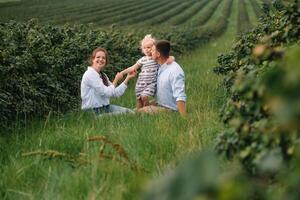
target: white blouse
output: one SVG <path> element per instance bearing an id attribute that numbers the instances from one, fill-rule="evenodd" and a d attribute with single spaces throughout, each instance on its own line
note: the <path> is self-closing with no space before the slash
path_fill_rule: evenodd
<path id="1" fill-rule="evenodd" d="M 110 103 L 109 98 L 112 97 L 119 97 L 124 94 L 125 91 L 127 87 L 127 85 L 123 83 L 116 87 L 110 82 L 109 81 L 110 86 L 105 86 L 102 79 L 101 79 L 99 74 L 94 68 L 90 67 L 89 66 L 87 70 L 84 74 L 81 81 L 81 95 L 82 103 L 81 108 L 83 109 L 87 109 L 100 107 L 111 104 Z"/>

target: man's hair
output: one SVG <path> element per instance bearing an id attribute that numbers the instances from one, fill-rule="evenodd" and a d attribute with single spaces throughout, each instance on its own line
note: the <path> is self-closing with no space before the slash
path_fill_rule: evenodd
<path id="1" fill-rule="evenodd" d="M 171 46 L 169 41 L 165 40 L 159 40 L 155 42 L 155 46 L 157 51 L 161 54 L 161 56 L 166 58 L 169 57 L 170 53 Z"/>

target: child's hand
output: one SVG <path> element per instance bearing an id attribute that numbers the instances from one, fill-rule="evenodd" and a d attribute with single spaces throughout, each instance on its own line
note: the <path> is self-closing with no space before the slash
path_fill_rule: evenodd
<path id="1" fill-rule="evenodd" d="M 169 57 L 166 62 L 167 65 L 168 63 L 168 65 L 175 61 L 175 57 L 173 56 L 169 56 Z"/>
<path id="2" fill-rule="evenodd" d="M 136 70 L 132 72 L 130 72 L 128 73 L 124 82 L 127 86 L 128 85 L 128 81 L 134 77 L 136 76 Z"/>
<path id="3" fill-rule="evenodd" d="M 134 70 L 132 71 L 127 74 L 128 79 L 129 78 L 130 79 L 136 76 L 137 73 L 136 70 Z"/>

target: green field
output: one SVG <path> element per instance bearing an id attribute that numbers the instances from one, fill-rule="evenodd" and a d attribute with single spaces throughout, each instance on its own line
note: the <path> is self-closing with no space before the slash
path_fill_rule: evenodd
<path id="1" fill-rule="evenodd" d="M 21 0 L 0 0 L 0 3 L 12 2 L 16 2 Z"/>
<path id="2" fill-rule="evenodd" d="M 0 1 L 0 21 L 4 23 L 13 20 L 23 22 L 36 17 L 43 25 L 48 23 L 56 25 L 93 23 L 96 28 L 104 29 L 114 24 L 124 30 L 146 29 L 151 26 L 150 30 L 163 30 L 165 34 L 170 30 L 176 29 L 182 32 L 192 27 L 203 31 L 217 29 L 220 19 L 226 15 L 228 23 L 223 24 L 221 31 L 213 34 L 209 41 L 199 43 L 195 48 L 178 55 L 176 59 L 185 72 L 187 100 L 187 117 L 183 118 L 176 113 L 165 113 L 157 115 L 132 114 L 116 116 L 106 116 L 97 118 L 93 115 L 76 111 L 69 112 L 63 115 L 56 115 L 50 112 L 46 118 L 40 118 L 28 121 L 24 124 L 17 121 L 12 127 L 1 130 L 0 141 L 0 173 L 0 199 L 81 199 L 126 200 L 141 199 L 150 182 L 165 173 L 165 169 L 174 168 L 185 159 L 202 150 L 212 148 L 217 134 L 224 128 L 218 114 L 225 100 L 225 93 L 221 78 L 214 74 L 212 69 L 217 65 L 217 55 L 229 51 L 233 44 L 236 36 L 257 23 L 257 18 L 253 5 L 249 1 L 233 0 L 232 5 L 229 0 L 200 0 L 196 1 L 164 0 L 154 0 L 150 1 L 142 0 L 84 0 L 80 1 L 70 0 L 26 0 L 17 2 Z M 115 100 L 111 103 L 133 108 L 135 104 L 134 83 L 130 83 L 129 88 L 121 98 Z M 103 136 L 94 142 L 88 140 L 96 136 Z M 252 0 L 252 2 L 261 3 L 257 0 Z"/>
<path id="3" fill-rule="evenodd" d="M 42 22 L 48 22 L 57 24 L 72 23 L 80 24 L 81 23 L 93 23 L 99 26 L 107 26 L 112 24 L 112 23 L 124 26 L 132 25 L 136 26 L 145 25 L 155 25 L 162 23 L 168 25 L 182 25 L 198 21 L 202 23 L 193 23 L 193 25 L 203 25 L 218 8 L 225 0 L 214 0 L 210 1 L 206 0 L 199 0 L 195 1 L 191 0 L 185 1 L 186 2 L 177 0 L 173 1 L 167 0 L 162 1 L 154 0 L 150 1 L 130 0 L 125 1 L 115 0 L 84 0 L 79 2 L 75 0 L 52 1 L 44 0 L 28 0 L 15 3 L 3 3 L 0 7 L 1 14 L 0 17 L 0 21 L 15 20 L 25 21 L 33 18 L 37 18 Z"/>

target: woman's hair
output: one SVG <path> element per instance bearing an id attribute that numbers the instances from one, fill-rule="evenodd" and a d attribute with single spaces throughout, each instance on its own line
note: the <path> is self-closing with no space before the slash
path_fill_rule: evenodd
<path id="1" fill-rule="evenodd" d="M 106 61 L 106 65 L 109 63 L 108 54 L 107 50 L 103 48 L 99 47 L 95 48 L 97 49 L 94 49 L 88 61 L 91 66 L 93 61 L 93 60 L 95 57 L 97 53 L 97 52 L 101 51 L 105 53 Z"/>
<path id="2" fill-rule="evenodd" d="M 95 57 L 98 51 L 99 52 L 101 51 L 105 53 L 106 62 L 106 66 L 107 65 L 109 61 L 108 58 L 108 53 L 106 49 L 99 47 L 95 49 L 94 49 L 88 61 L 89 61 L 89 64 L 92 65 L 93 60 Z M 101 71 L 99 72 L 100 76 L 101 80 L 102 78 L 103 83 L 105 86 L 109 86 L 109 80 L 107 76 L 104 72 Z"/>
<path id="3" fill-rule="evenodd" d="M 150 41 L 154 43 L 152 44 L 154 44 L 156 40 L 154 37 L 153 38 L 151 34 L 147 34 L 140 42 L 140 45 L 141 49 L 143 45 L 146 41 Z"/>

